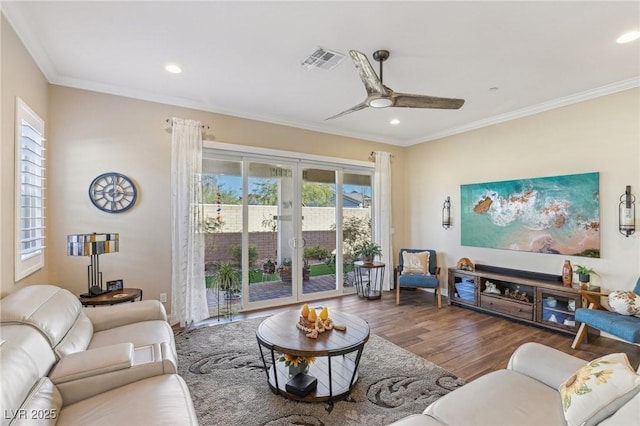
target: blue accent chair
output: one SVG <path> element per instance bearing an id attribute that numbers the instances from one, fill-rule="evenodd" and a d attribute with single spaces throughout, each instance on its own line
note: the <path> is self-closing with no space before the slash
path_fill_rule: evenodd
<path id="1" fill-rule="evenodd" d="M 580 292 L 589 302 L 589 307 L 577 309 L 575 317 L 576 321 L 581 323 L 577 334 L 572 344 L 572 348 L 577 349 L 587 335 L 588 327 L 592 327 L 610 334 L 632 343 L 640 344 L 640 317 L 625 315 L 609 311 L 603 308 L 600 303 L 600 298 L 607 296 L 606 294 L 595 292 L 581 290 Z M 633 291 L 637 294 L 640 294 L 640 278 L 639 278 Z"/>
<path id="2" fill-rule="evenodd" d="M 394 269 L 394 284 L 396 291 L 396 303 L 400 304 L 400 287 L 427 288 L 434 289 L 438 304 L 438 308 L 442 307 L 441 296 L 441 291 L 439 281 L 440 269 L 436 264 L 436 251 L 427 249 L 408 249 L 404 248 L 400 250 L 398 266 Z M 403 252 L 415 253 L 427 251 L 430 253 L 428 270 L 431 275 L 413 274 L 401 274 L 403 267 Z"/>

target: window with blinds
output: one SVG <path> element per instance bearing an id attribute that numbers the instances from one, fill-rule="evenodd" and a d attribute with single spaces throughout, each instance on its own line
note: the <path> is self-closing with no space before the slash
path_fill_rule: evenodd
<path id="1" fill-rule="evenodd" d="M 16 227 L 15 280 L 17 281 L 31 274 L 44 266 L 45 233 L 45 154 L 44 121 L 19 98 L 16 99 L 16 176 L 15 180 L 16 184 Z"/>

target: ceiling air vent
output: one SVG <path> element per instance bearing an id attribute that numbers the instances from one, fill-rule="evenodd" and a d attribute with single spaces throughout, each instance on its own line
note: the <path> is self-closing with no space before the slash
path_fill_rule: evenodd
<path id="1" fill-rule="evenodd" d="M 345 55 L 340 53 L 319 47 L 301 63 L 302 67 L 306 70 L 310 70 L 314 68 L 318 68 L 326 70 L 331 70 L 345 59 Z"/>

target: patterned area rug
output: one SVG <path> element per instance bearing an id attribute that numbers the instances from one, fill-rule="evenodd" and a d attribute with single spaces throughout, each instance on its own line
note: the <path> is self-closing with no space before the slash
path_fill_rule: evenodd
<path id="1" fill-rule="evenodd" d="M 346 399 L 332 403 L 310 403 L 293 401 L 272 393 L 267 382 L 267 378 L 256 340 L 255 331 L 264 317 L 178 332 L 176 336 L 179 372 L 188 384 L 200 424 L 204 426 L 211 425 L 306 425 L 310 426 L 333 425 L 386 425 L 410 414 L 420 413 L 432 402 L 465 383 L 462 379 L 428 361 L 409 352 L 372 333 L 365 346 L 359 368 L 359 380 L 350 394 Z"/>

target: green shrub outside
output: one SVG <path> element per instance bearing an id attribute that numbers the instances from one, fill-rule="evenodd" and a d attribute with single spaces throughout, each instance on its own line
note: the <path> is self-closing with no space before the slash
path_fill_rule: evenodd
<path id="1" fill-rule="evenodd" d="M 242 245 L 234 245 L 230 247 L 229 251 L 236 264 L 239 265 L 241 264 L 242 256 Z M 250 243 L 248 249 L 249 262 L 249 266 L 253 266 L 257 260 L 259 255 L 256 245 Z"/>

